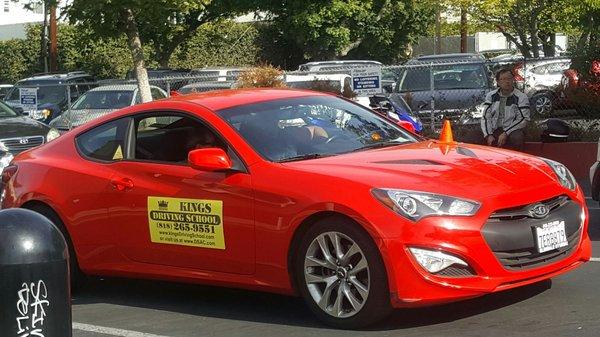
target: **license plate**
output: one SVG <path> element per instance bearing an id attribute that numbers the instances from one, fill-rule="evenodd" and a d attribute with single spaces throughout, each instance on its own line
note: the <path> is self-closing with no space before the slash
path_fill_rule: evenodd
<path id="1" fill-rule="evenodd" d="M 568 245 L 565 229 L 565 224 L 564 220 L 557 220 L 545 224 L 540 227 L 535 227 L 536 233 L 538 253 L 542 253 Z"/>

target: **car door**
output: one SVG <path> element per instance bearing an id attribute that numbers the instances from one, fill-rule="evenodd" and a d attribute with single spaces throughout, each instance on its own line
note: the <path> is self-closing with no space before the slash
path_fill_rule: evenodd
<path id="1" fill-rule="evenodd" d="M 118 238 L 117 243 L 122 254 L 137 262 L 240 274 L 250 274 L 254 272 L 255 245 L 254 230 L 254 209 L 250 175 L 246 173 L 241 162 L 217 133 L 198 119 L 186 114 L 176 113 L 153 113 L 136 118 L 126 159 L 113 165 L 117 174 L 111 178 L 113 202 L 108 210 L 111 223 Z M 227 149 L 239 170 L 222 172 L 210 172 L 193 169 L 187 163 L 187 155 L 198 143 Z"/>

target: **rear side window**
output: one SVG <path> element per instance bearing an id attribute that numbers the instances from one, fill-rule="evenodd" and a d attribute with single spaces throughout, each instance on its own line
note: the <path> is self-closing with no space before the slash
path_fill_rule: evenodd
<path id="1" fill-rule="evenodd" d="M 76 138 L 76 143 L 79 150 L 84 156 L 93 159 L 104 161 L 119 161 L 124 159 L 125 149 L 125 144 L 126 132 L 129 119 L 123 118 L 101 125 L 86 132 Z"/>
<path id="2" fill-rule="evenodd" d="M 136 124 L 135 145 L 135 160 L 163 162 L 184 164 L 187 163 L 188 153 L 195 149 L 207 147 L 218 147 L 226 149 L 223 143 L 216 134 L 202 123 L 187 116 L 175 115 L 165 113 L 139 119 Z"/>

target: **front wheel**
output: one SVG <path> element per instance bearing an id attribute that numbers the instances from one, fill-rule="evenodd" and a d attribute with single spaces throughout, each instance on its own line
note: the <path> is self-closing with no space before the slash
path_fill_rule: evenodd
<path id="1" fill-rule="evenodd" d="M 295 262 L 296 283 L 303 297 L 310 308 L 319 318 L 328 324 L 339 328 L 348 329 L 360 328 L 374 323 L 386 317 L 391 311 L 387 274 L 377 246 L 373 242 L 368 234 L 354 222 L 340 217 L 329 217 L 321 220 L 314 224 L 303 237 Z"/>

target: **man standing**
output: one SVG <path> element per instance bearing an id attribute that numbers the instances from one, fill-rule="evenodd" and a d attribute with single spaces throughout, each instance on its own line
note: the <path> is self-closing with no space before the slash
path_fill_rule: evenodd
<path id="1" fill-rule="evenodd" d="M 510 69 L 501 69 L 496 74 L 496 80 L 499 88 L 488 93 L 484 103 L 484 113 L 481 121 L 484 143 L 490 146 L 504 147 L 516 150 L 521 150 L 524 142 L 524 128 L 530 119 L 529 100 L 525 94 L 514 88 L 514 78 Z"/>

